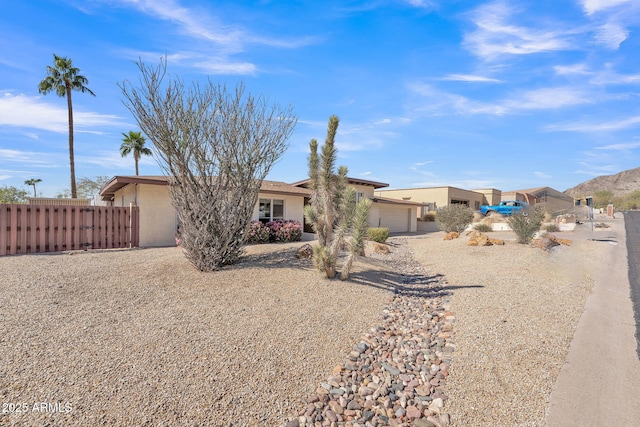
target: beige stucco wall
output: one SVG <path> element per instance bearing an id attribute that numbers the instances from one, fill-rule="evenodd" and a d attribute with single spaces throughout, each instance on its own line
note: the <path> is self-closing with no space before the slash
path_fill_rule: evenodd
<path id="1" fill-rule="evenodd" d="M 137 203 L 140 208 L 140 247 L 174 246 L 177 228 L 177 214 L 171 203 L 168 186 L 160 185 L 137 184 L 137 198 L 136 195 L 136 185 L 130 184 L 115 193 L 114 197 L 113 206 L 127 206 L 131 203 Z M 284 200 L 284 219 L 294 219 L 303 224 L 304 216 L 303 211 L 304 197 L 260 192 L 258 198 L 264 198 Z M 256 204 L 252 219 L 257 221 L 259 217 L 258 210 L 258 204 Z"/>
<path id="2" fill-rule="evenodd" d="M 284 219 L 291 220 L 296 220 L 302 224 L 304 220 L 304 215 L 303 211 L 304 207 L 304 196 L 281 195 L 283 194 L 266 193 L 260 192 L 259 195 L 258 200 L 262 198 L 267 199 L 284 200 Z M 259 221 L 259 200 L 255 207 L 252 218 L 252 221 Z"/>
<path id="3" fill-rule="evenodd" d="M 377 196 L 422 203 L 435 203 L 436 208 L 447 206 L 451 204 L 452 200 L 466 201 L 471 209 L 478 209 L 482 204 L 484 194 L 473 191 L 461 189 L 453 187 L 433 187 L 431 188 L 401 189 L 393 190 L 383 190 L 375 191 L 375 195 Z M 420 215 L 420 211 L 416 209 L 417 215 Z"/>
<path id="4" fill-rule="evenodd" d="M 417 207 L 400 206 L 382 203 L 373 203 L 370 210 L 369 217 L 369 227 L 384 227 L 389 228 L 390 232 L 413 232 L 417 230 Z"/>
<path id="5" fill-rule="evenodd" d="M 366 185 L 364 185 L 350 184 L 350 186 L 354 188 L 357 192 L 362 192 L 364 197 L 368 197 L 370 198 L 374 196 L 374 187 Z"/>
<path id="6" fill-rule="evenodd" d="M 500 203 L 501 199 L 501 194 L 502 194 L 501 190 L 491 188 L 487 189 L 477 189 L 473 191 L 483 194 L 483 198 L 482 205 L 496 205 Z"/>
<path id="7" fill-rule="evenodd" d="M 114 206 L 129 206 L 130 203 L 136 203 L 140 208 L 140 246 L 145 247 L 176 246 L 175 240 L 177 228 L 177 217 L 176 212 L 171 204 L 168 187 L 164 185 L 135 184 L 131 184 L 117 191 L 114 196 Z"/>

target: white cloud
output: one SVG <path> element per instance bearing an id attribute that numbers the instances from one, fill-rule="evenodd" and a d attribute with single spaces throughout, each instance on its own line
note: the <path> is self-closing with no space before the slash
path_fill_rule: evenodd
<path id="1" fill-rule="evenodd" d="M 437 6 L 437 5 L 438 4 L 433 1 L 429 0 L 404 0 L 406 3 L 412 6 L 420 8 L 431 9 Z"/>
<path id="2" fill-rule="evenodd" d="M 413 168 L 423 166 L 434 163 L 434 161 L 426 161 L 424 162 L 417 162 L 413 164 Z"/>
<path id="3" fill-rule="evenodd" d="M 554 66 L 553 69 L 557 75 L 588 75 L 592 74 L 588 69 L 587 65 L 583 63 L 577 63 L 579 64 L 567 65 L 562 65 Z"/>
<path id="4" fill-rule="evenodd" d="M 607 85 L 628 84 L 640 84 L 640 74 L 635 74 L 623 75 L 612 72 L 607 70 L 598 74 L 590 80 L 591 84 Z"/>
<path id="5" fill-rule="evenodd" d="M 551 179 L 552 177 L 552 176 L 546 173 L 538 171 L 534 171 L 533 174 L 537 177 L 543 179 Z"/>
<path id="6" fill-rule="evenodd" d="M 616 23 L 608 22 L 597 29 L 595 37 L 598 44 L 600 44 L 610 49 L 614 50 L 618 49 L 621 43 L 627 39 L 629 31 L 621 25 Z"/>
<path id="7" fill-rule="evenodd" d="M 542 25 L 531 28 L 516 25 L 511 23 L 514 12 L 507 2 L 494 2 L 477 8 L 472 14 L 472 19 L 477 29 L 464 35 L 464 45 L 475 55 L 489 61 L 493 60 L 504 55 L 524 55 L 545 52 L 572 49 L 573 47 L 568 38 L 572 31 L 559 31 L 555 29 L 546 29 Z"/>
<path id="8" fill-rule="evenodd" d="M 489 114 L 502 115 L 507 112 L 502 105 L 478 102 L 457 94 L 449 93 L 436 89 L 427 84 L 412 84 L 408 87 L 412 92 L 424 98 L 426 102 L 420 107 L 415 108 L 414 111 L 421 112 L 425 112 L 436 116 L 452 114 Z"/>
<path id="9" fill-rule="evenodd" d="M 5 163 L 18 163 L 19 165 L 23 165 L 27 164 L 32 167 L 51 168 L 57 168 L 62 166 L 54 162 L 58 161 L 63 161 L 65 158 L 68 159 L 68 155 L 64 155 L 56 153 L 49 153 L 17 150 L 13 149 L 0 149 L 0 164 Z"/>
<path id="10" fill-rule="evenodd" d="M 119 0 L 123 3 L 131 6 L 143 12 L 161 19 L 175 23 L 185 33 L 197 39 L 208 41 L 215 43 L 229 52 L 239 52 L 243 50 L 243 44 L 250 43 L 280 48 L 296 48 L 319 42 L 316 37 L 303 37 L 292 39 L 273 38 L 254 35 L 250 32 L 233 26 L 225 25 L 205 10 L 185 7 L 179 1 L 173 0 Z"/>
<path id="11" fill-rule="evenodd" d="M 509 110 L 537 110 L 542 109 L 547 110 L 573 106 L 578 105 L 594 103 L 594 99 L 584 92 L 576 89 L 559 87 L 560 88 L 544 88 L 523 93 L 519 98 L 509 100 L 505 104 Z"/>
<path id="12" fill-rule="evenodd" d="M 481 76 L 476 75 L 456 74 L 451 74 L 442 78 L 441 80 L 450 81 L 478 82 L 500 82 L 502 81 L 497 79 Z"/>
<path id="13" fill-rule="evenodd" d="M 632 0 L 582 0 L 582 4 L 585 11 L 589 15 L 599 12 L 626 3 L 631 3 Z"/>
<path id="14" fill-rule="evenodd" d="M 612 144 L 604 146 L 595 147 L 595 149 L 602 150 L 607 150 L 626 151 L 634 149 L 640 147 L 640 142 L 631 142 L 633 143 L 628 143 Z"/>
<path id="15" fill-rule="evenodd" d="M 68 133 L 68 114 L 65 101 L 64 107 L 43 102 L 40 96 L 14 95 L 6 92 L 0 99 L 0 126 L 26 127 L 60 133 Z M 78 131 L 93 131 L 89 128 L 101 126 L 122 126 L 127 124 L 121 117 L 91 112 L 76 111 L 74 113 L 74 125 Z"/>
<path id="16" fill-rule="evenodd" d="M 640 125 L 640 116 L 634 116 L 625 119 L 606 122 L 596 123 L 591 121 L 585 122 L 577 122 L 573 123 L 548 126 L 546 130 L 555 131 L 564 131 L 587 132 L 596 132 L 615 131 L 622 130 Z"/>
<path id="17" fill-rule="evenodd" d="M 496 181 L 492 180 L 479 180 L 475 179 L 461 180 L 454 180 L 439 180 L 416 182 L 411 184 L 411 187 L 443 187 L 448 186 L 465 189 L 474 189 L 491 188 L 496 185 Z"/>
<path id="18" fill-rule="evenodd" d="M 552 110 L 586 104 L 594 103 L 595 101 L 589 94 L 581 90 L 568 87 L 544 88 L 513 95 L 507 98 L 490 103 L 475 101 L 460 95 L 440 91 L 427 84 L 414 84 L 409 87 L 414 93 L 425 98 L 424 106 L 415 109 L 415 111 L 429 112 L 435 115 L 462 114 L 487 114 L 500 116 L 528 110 Z"/>

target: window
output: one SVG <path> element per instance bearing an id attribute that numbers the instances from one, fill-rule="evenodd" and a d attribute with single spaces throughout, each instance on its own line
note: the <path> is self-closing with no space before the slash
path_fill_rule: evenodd
<path id="1" fill-rule="evenodd" d="M 357 204 L 360 200 L 364 198 L 364 193 L 362 192 L 356 192 L 356 202 Z"/>
<path id="2" fill-rule="evenodd" d="M 284 219 L 284 200 L 272 199 L 259 199 L 259 221 L 266 223 L 271 221 L 280 219 Z"/>

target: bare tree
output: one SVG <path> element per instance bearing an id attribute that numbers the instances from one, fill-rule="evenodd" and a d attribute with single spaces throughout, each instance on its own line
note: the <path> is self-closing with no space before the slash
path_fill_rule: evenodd
<path id="1" fill-rule="evenodd" d="M 147 67 L 141 62 L 137 63 L 141 74 L 139 88 L 125 81 L 120 86 L 125 98 L 124 102 L 136 119 L 139 126 L 154 145 L 158 162 L 169 179 L 169 187 L 173 205 L 177 211 L 180 224 L 180 238 L 186 257 L 200 271 L 210 271 L 235 262 L 241 254 L 262 181 L 287 148 L 287 142 L 298 121 L 290 106 L 283 110 L 276 104 L 270 105 L 266 98 L 245 94 L 244 85 L 238 84 L 232 93 L 225 86 L 208 81 L 206 85 L 193 84 L 188 89 L 180 79 L 167 76 L 165 57 L 157 67 Z"/>
<path id="2" fill-rule="evenodd" d="M 347 185 L 347 177 L 348 169 L 344 166 L 340 166 L 335 174 L 336 150 L 334 143 L 339 121 L 338 116 L 330 116 L 326 139 L 319 156 L 317 140 L 312 139 L 310 143 L 309 169 L 310 185 L 312 192 L 311 203 L 305 207 L 304 214 L 318 236 L 318 244 L 314 248 L 313 260 L 316 267 L 320 270 L 325 272 L 328 278 L 333 278 L 336 273 L 336 265 L 342 248 L 347 248 L 348 254 L 343 265 L 340 278 L 344 280 L 348 278 L 355 258 L 364 251 L 364 245 L 367 239 L 368 223 L 368 216 L 372 201 L 365 197 L 356 203 L 356 193 L 354 188 Z"/>

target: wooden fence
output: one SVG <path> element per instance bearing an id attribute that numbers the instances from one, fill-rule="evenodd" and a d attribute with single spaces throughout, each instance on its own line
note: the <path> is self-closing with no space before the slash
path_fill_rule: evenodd
<path id="1" fill-rule="evenodd" d="M 74 250 L 139 247 L 139 207 L 70 206 L 11 204 L 0 204 L 0 256 L 16 254 L 54 252 Z"/>

